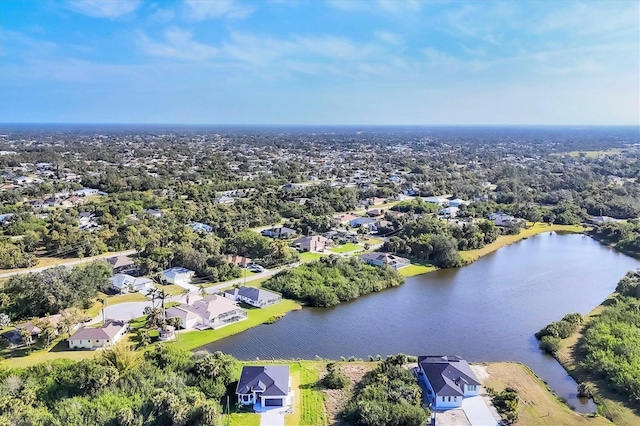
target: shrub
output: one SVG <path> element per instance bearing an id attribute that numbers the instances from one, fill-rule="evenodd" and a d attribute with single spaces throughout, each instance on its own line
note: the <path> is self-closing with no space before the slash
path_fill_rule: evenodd
<path id="1" fill-rule="evenodd" d="M 342 389 L 346 387 L 349 383 L 348 379 L 339 369 L 335 363 L 328 363 L 327 366 L 328 374 L 322 379 L 321 383 L 325 388 L 332 389 Z"/>
<path id="2" fill-rule="evenodd" d="M 561 345 L 559 337 L 555 337 L 548 335 L 541 337 L 539 344 L 540 349 L 550 354 L 553 354 L 559 350 Z"/>

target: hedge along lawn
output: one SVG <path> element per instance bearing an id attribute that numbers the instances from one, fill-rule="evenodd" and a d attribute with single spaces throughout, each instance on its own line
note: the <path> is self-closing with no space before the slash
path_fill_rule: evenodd
<path id="1" fill-rule="evenodd" d="M 263 308 L 248 309 L 248 319 L 240 321 L 224 327 L 214 330 L 209 329 L 201 331 L 191 331 L 178 333 L 178 338 L 176 342 L 168 343 L 183 349 L 192 350 L 204 345 L 241 332 L 261 324 L 275 315 L 281 314 L 302 308 L 297 302 L 287 299 L 283 299 L 280 303 Z"/>
<path id="2" fill-rule="evenodd" d="M 352 243 L 347 243 L 345 244 L 330 248 L 329 251 L 336 253 L 345 253 L 358 250 L 362 250 L 364 248 L 361 245 Z"/>

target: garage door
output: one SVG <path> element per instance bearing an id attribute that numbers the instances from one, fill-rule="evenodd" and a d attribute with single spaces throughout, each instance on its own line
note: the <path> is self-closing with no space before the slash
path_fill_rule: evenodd
<path id="1" fill-rule="evenodd" d="M 283 400 L 281 399 L 263 399 L 264 405 L 265 406 L 283 406 Z"/>

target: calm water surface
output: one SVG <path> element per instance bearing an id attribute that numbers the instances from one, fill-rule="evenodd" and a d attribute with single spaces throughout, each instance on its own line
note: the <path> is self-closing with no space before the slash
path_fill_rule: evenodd
<path id="1" fill-rule="evenodd" d="M 569 405 L 582 412 L 589 412 L 596 409 L 592 402 L 577 398 L 576 384 L 553 358 L 542 354 L 533 335 L 539 329 L 571 312 L 587 313 L 605 299 L 614 289 L 619 279 L 629 270 L 640 266 L 640 262 L 612 250 L 585 236 L 546 233 L 503 248 L 463 268 L 439 271 L 407 279 L 404 285 L 360 298 L 355 301 L 327 309 L 309 308 L 289 313 L 277 323 L 257 327 L 208 345 L 204 349 L 229 353 L 241 359 L 270 358 L 297 358 L 312 359 L 317 355 L 324 358 L 384 356 L 401 352 L 415 355 L 438 354 L 455 354 L 472 361 L 519 361 L 531 367 L 558 395 L 567 399 Z"/>

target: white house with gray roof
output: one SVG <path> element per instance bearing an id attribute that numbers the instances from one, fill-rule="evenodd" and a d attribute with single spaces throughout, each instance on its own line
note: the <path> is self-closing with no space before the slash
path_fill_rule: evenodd
<path id="1" fill-rule="evenodd" d="M 180 327 L 187 329 L 204 329 L 209 328 L 216 329 L 248 318 L 247 311 L 239 307 L 235 302 L 218 295 L 210 295 L 191 304 L 182 303 L 177 306 L 170 307 L 166 311 L 166 318 L 181 318 Z"/>
<path id="2" fill-rule="evenodd" d="M 293 397 L 291 389 L 292 383 L 288 365 L 269 365 L 267 366 L 244 366 L 236 389 L 236 393 L 238 397 L 238 402 L 244 405 L 258 405 L 264 407 L 283 407 L 291 404 Z"/>
<path id="3" fill-rule="evenodd" d="M 242 286 L 225 291 L 224 296 L 234 301 L 240 301 L 256 307 L 261 308 L 275 304 L 282 301 L 282 295 L 259 288 L 251 287 Z"/>
<path id="4" fill-rule="evenodd" d="M 111 288 L 112 288 L 122 294 L 130 292 L 141 292 L 143 293 L 153 288 L 153 282 L 151 279 L 144 277 L 139 277 L 137 278 L 130 275 L 124 274 L 116 274 L 109 279 L 111 283 Z"/>
<path id="5" fill-rule="evenodd" d="M 417 358 L 420 378 L 426 386 L 433 409 L 438 410 L 443 410 L 462 407 L 463 399 L 465 398 L 479 395 L 480 387 L 480 382 L 466 361 L 458 356 L 421 356 Z"/>

